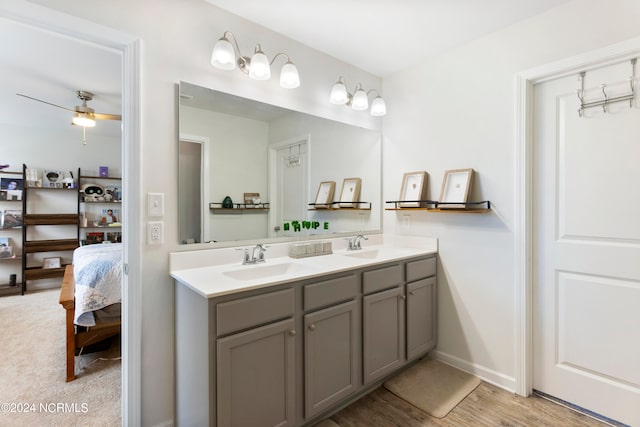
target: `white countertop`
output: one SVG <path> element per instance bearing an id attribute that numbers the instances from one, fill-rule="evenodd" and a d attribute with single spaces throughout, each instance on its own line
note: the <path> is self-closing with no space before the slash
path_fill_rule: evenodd
<path id="1" fill-rule="evenodd" d="M 203 296 L 209 298 L 310 278 L 324 276 L 328 274 L 379 264 L 412 257 L 437 253 L 437 239 L 379 234 L 369 236 L 369 241 L 363 241 L 361 250 L 347 251 L 345 239 L 322 239 L 331 241 L 333 246 L 333 254 L 294 259 L 287 256 L 289 243 L 281 243 L 270 245 L 265 253 L 266 263 L 242 265 L 242 253 L 233 248 L 216 249 L 170 253 L 171 276 L 180 284 L 187 286 Z"/>

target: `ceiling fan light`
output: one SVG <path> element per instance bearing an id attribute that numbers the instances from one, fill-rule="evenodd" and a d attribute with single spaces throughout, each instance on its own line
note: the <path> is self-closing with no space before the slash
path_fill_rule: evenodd
<path id="1" fill-rule="evenodd" d="M 386 113 L 386 104 L 383 98 L 379 96 L 377 96 L 372 102 L 371 108 L 370 112 L 371 116 L 384 116 Z"/>
<path id="2" fill-rule="evenodd" d="M 362 89 L 358 89 L 353 96 L 352 105 L 352 109 L 357 111 L 366 110 L 368 107 L 368 100 L 366 92 Z"/>
<path id="3" fill-rule="evenodd" d="M 94 119 L 90 113 L 86 113 L 76 112 L 73 117 L 72 120 L 72 125 L 75 125 L 85 127 L 95 127 L 96 124 Z"/>
<path id="4" fill-rule="evenodd" d="M 339 80 L 339 81 L 334 84 L 331 91 L 330 96 L 330 102 L 337 105 L 346 104 L 349 97 L 345 86 L 343 82 Z"/>
<path id="5" fill-rule="evenodd" d="M 281 69 L 280 80 L 280 86 L 284 88 L 296 88 L 300 86 L 300 80 L 298 71 L 295 65 L 289 60 Z"/>
<path id="6" fill-rule="evenodd" d="M 212 53 L 211 60 L 211 64 L 215 67 L 219 69 L 226 70 L 232 70 L 236 68 L 236 60 L 234 48 L 227 38 L 223 36 L 218 40 L 214 46 Z"/>
<path id="7" fill-rule="evenodd" d="M 250 61 L 249 71 L 249 75 L 252 79 L 259 80 L 269 80 L 271 76 L 270 67 L 269 61 L 267 57 L 260 49 L 258 44 L 255 52 Z"/>

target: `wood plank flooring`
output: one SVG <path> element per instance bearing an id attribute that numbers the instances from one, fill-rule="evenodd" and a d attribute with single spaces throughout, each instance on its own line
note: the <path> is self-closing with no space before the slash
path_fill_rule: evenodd
<path id="1" fill-rule="evenodd" d="M 535 396 L 524 398 L 487 383 L 483 382 L 445 417 L 440 419 L 432 417 L 381 387 L 332 416 L 332 420 L 342 427 L 415 427 L 438 426 L 474 426 L 529 427 L 592 427 L 601 427 L 607 425 L 601 422 L 539 397 Z"/>

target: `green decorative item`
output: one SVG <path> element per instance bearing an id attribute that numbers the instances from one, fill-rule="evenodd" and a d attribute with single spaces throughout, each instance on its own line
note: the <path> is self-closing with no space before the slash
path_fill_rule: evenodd
<path id="1" fill-rule="evenodd" d="M 230 209 L 233 208 L 233 202 L 230 196 L 227 196 L 223 199 L 222 206 L 224 208 Z"/>

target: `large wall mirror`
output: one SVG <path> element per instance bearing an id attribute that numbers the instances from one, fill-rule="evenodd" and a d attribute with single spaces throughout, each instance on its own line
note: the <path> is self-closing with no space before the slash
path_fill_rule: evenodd
<path id="1" fill-rule="evenodd" d="M 180 81 L 179 92 L 179 240 L 181 244 L 210 242 L 263 241 L 293 240 L 309 236 L 359 232 L 368 233 L 381 231 L 381 136 L 379 132 L 278 107 Z M 320 183 L 335 181 L 334 201 L 341 201 L 344 180 L 360 178 L 360 204 L 349 207 L 332 204 L 333 209 L 315 209 L 308 204 L 315 203 Z M 226 200 L 231 200 L 233 208 L 228 210 Z"/>

